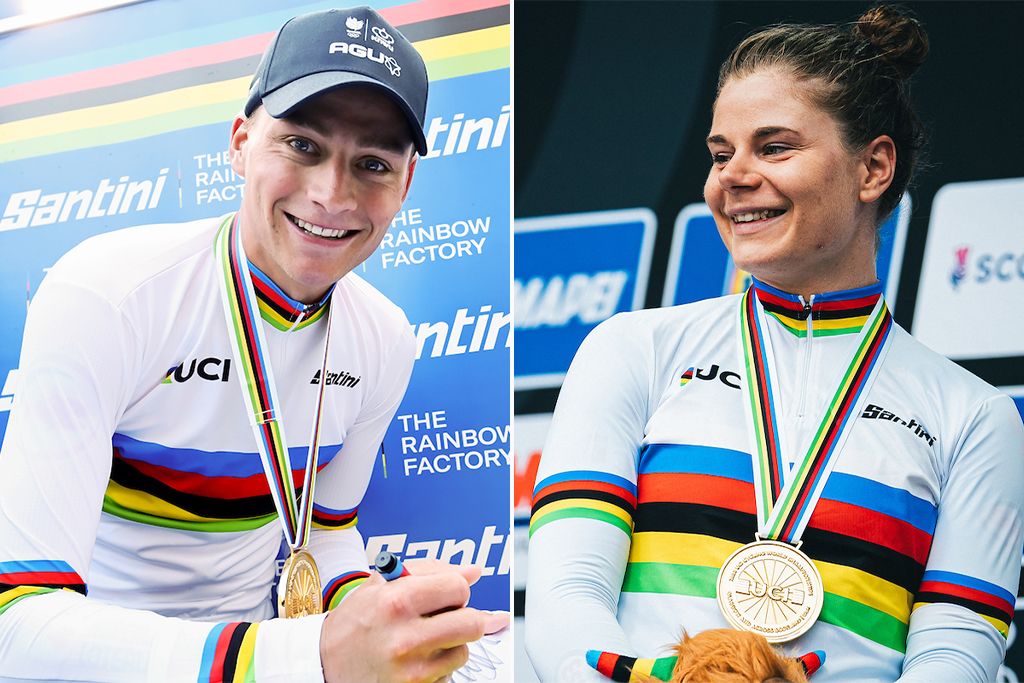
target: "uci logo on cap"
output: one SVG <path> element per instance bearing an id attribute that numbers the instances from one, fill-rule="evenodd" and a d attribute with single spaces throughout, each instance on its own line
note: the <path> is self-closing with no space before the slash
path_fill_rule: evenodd
<path id="1" fill-rule="evenodd" d="M 367 60 L 379 63 L 388 68 L 391 74 L 396 77 L 400 77 L 401 67 L 394 58 L 376 51 L 363 45 L 346 43 L 347 42 L 332 42 L 329 48 L 329 54 L 340 53 Z"/>

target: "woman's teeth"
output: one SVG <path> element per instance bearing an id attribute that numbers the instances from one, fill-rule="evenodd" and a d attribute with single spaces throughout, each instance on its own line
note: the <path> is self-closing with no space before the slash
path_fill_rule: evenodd
<path id="1" fill-rule="evenodd" d="M 757 220 L 761 220 L 780 215 L 785 212 L 782 210 L 761 210 L 763 211 L 741 213 L 733 216 L 733 221 L 736 223 L 742 223 L 751 222 Z"/>

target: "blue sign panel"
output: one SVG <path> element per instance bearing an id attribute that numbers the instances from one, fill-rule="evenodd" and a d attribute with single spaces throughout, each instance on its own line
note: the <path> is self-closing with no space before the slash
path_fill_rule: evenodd
<path id="1" fill-rule="evenodd" d="M 749 281 L 749 275 L 736 268 L 721 239 L 710 211 L 705 203 L 686 205 L 676 219 L 662 302 L 662 306 L 672 306 L 744 291 Z M 894 309 L 911 209 L 910 195 L 905 194 L 900 204 L 882 226 L 880 246 L 876 258 L 876 269 L 883 286 L 890 310 Z"/>
<path id="2" fill-rule="evenodd" d="M 648 208 L 574 214 L 517 220 L 515 226 L 514 300 L 515 304 L 515 389 L 528 389 L 559 386 L 580 343 L 596 325 L 618 312 L 642 308 L 645 294 L 656 224 L 655 215 Z"/>

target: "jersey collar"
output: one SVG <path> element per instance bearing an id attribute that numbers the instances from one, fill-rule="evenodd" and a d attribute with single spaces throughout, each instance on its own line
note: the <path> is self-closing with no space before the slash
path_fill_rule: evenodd
<path id="1" fill-rule="evenodd" d="M 291 298 L 254 264 L 250 260 L 248 263 L 254 288 L 262 318 L 276 328 L 285 331 L 301 329 L 316 322 L 324 315 L 335 285 L 332 285 L 322 299 L 312 304 L 306 304 Z"/>
<path id="2" fill-rule="evenodd" d="M 815 294 L 807 302 L 801 296 L 789 293 L 752 278 L 752 287 L 765 312 L 776 320 L 788 331 L 798 337 L 806 337 L 809 328 L 813 329 L 814 336 L 828 336 L 855 333 L 860 331 L 876 303 L 882 295 L 882 285 L 880 281 L 866 287 Z"/>

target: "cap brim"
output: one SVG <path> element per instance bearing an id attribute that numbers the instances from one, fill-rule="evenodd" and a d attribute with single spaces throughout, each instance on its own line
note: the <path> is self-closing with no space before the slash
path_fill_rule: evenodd
<path id="1" fill-rule="evenodd" d="M 262 97 L 262 103 L 267 112 L 274 118 L 283 118 L 310 99 L 330 91 L 350 85 L 363 84 L 373 86 L 390 96 L 408 120 L 416 150 L 421 156 L 425 156 L 427 152 L 425 137 L 417 116 L 405 99 L 390 87 L 378 80 L 358 73 L 334 71 L 311 74 L 287 84 Z"/>

